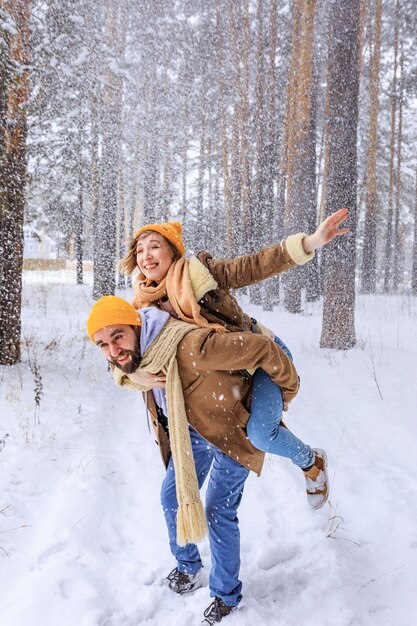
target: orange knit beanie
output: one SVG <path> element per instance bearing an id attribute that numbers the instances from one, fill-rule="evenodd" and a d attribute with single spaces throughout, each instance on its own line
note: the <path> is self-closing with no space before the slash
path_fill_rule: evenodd
<path id="1" fill-rule="evenodd" d="M 153 231 L 157 232 L 163 236 L 167 239 L 176 247 L 182 257 L 185 253 L 185 247 L 182 238 L 182 226 L 180 222 L 164 222 L 166 223 L 150 224 L 146 225 L 139 228 L 134 235 L 135 240 L 142 232 L 149 231 Z"/>
<path id="2" fill-rule="evenodd" d="M 115 296 L 104 296 L 94 304 L 90 312 L 87 322 L 87 329 L 90 340 L 95 343 L 93 336 L 98 331 L 105 327 L 117 324 L 124 324 L 137 326 L 141 326 L 141 319 L 138 313 L 130 303 L 119 297 Z"/>

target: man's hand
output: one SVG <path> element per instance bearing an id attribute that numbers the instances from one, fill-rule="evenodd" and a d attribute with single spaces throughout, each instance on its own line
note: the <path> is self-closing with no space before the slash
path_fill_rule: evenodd
<path id="1" fill-rule="evenodd" d="M 145 370 L 141 370 L 137 369 L 136 371 L 128 375 L 129 379 L 133 382 L 140 384 L 147 387 L 154 388 L 165 388 L 166 384 L 166 376 L 161 372 L 157 374 L 150 373 Z"/>
<path id="2" fill-rule="evenodd" d="M 325 245 L 331 241 L 337 236 L 347 234 L 351 230 L 348 228 L 338 228 L 349 216 L 348 208 L 342 208 L 329 216 L 320 224 L 314 234 L 304 238 L 302 243 L 304 250 L 307 254 L 324 245 Z"/>

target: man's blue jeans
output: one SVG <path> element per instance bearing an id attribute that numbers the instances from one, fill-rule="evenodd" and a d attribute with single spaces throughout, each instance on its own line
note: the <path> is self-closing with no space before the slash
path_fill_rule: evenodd
<path id="1" fill-rule="evenodd" d="M 248 438 L 255 447 L 266 452 L 291 459 L 293 463 L 303 469 L 310 467 L 314 459 L 313 450 L 299 439 L 288 429 L 280 425 L 282 417 L 283 403 L 281 389 L 271 379 L 265 371 L 260 368 L 255 371 L 253 378 L 253 392 L 250 410 L 251 415 L 247 424 L 247 430 Z M 292 361 L 292 356 L 288 348 L 279 338 L 275 336 L 275 342 L 284 350 Z"/>
<path id="2" fill-rule="evenodd" d="M 200 488 L 209 474 L 209 480 L 206 497 L 206 514 L 209 530 L 209 537 L 212 565 L 209 579 L 210 595 L 219 597 L 229 606 L 237 605 L 241 599 L 242 582 L 238 579 L 240 566 L 240 536 L 237 510 L 241 501 L 244 484 L 250 471 L 210 444 L 191 427 L 190 433 L 199 486 Z M 176 542 L 176 515 L 178 506 L 175 485 L 175 474 L 171 457 L 161 491 L 161 500 L 168 530 L 171 551 L 177 562 L 178 571 L 194 575 L 202 566 L 200 555 L 196 545 L 191 544 L 181 547 Z"/>

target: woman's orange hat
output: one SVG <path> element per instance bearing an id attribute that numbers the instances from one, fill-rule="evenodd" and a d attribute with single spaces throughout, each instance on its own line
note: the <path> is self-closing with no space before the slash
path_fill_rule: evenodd
<path id="1" fill-rule="evenodd" d="M 136 326 L 141 326 L 142 322 L 139 314 L 129 302 L 117 296 L 104 296 L 97 301 L 93 306 L 87 321 L 87 329 L 90 340 L 94 343 L 94 334 L 103 328 L 117 324 L 124 324 Z"/>
<path id="2" fill-rule="evenodd" d="M 185 253 L 185 247 L 182 238 L 182 226 L 180 222 L 173 221 L 175 222 L 168 222 L 153 224 L 149 224 L 141 227 L 135 232 L 134 239 L 136 239 L 142 232 L 149 231 L 154 231 L 159 233 L 171 242 L 177 249 L 182 257 Z"/>

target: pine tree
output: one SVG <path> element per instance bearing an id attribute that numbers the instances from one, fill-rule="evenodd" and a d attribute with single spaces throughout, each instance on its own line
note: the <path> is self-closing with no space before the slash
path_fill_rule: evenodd
<path id="1" fill-rule="evenodd" d="M 229 158 L 229 146 L 226 103 L 226 88 L 225 73 L 223 57 L 224 38 L 223 25 L 223 20 L 221 15 L 220 4 L 218 3 L 216 18 L 216 23 L 217 53 L 216 60 L 218 76 L 220 129 L 220 134 L 222 161 L 222 165 L 224 192 L 225 215 L 226 247 L 227 253 L 231 254 L 234 248 L 233 221 L 233 202 Z"/>
<path id="2" fill-rule="evenodd" d="M 400 5 L 399 0 L 397 0 L 395 8 L 394 47 L 394 56 L 392 86 L 391 97 L 391 120 L 390 143 L 389 170 L 388 214 L 387 219 L 387 225 L 385 251 L 384 292 L 389 292 L 392 288 L 392 270 L 394 251 L 393 228 L 394 201 L 395 187 L 395 167 L 396 133 L 397 108 L 398 98 L 397 92 L 398 72 L 398 53 L 399 39 L 400 17 Z"/>
<path id="3" fill-rule="evenodd" d="M 332 7 L 332 33 L 329 53 L 332 57 L 331 72 L 329 78 L 330 100 L 329 115 L 329 170 L 327 195 L 329 207 L 349 207 L 352 227 L 351 235 L 328 245 L 323 249 L 324 273 L 324 295 L 323 318 L 320 346 L 328 348 L 347 349 L 355 345 L 354 307 L 355 303 L 355 274 L 356 258 L 355 235 L 357 180 L 357 143 L 358 99 L 359 15 L 360 5 L 359 0 L 352 0 L 348 3 L 335 2 Z"/>
<path id="4" fill-rule="evenodd" d="M 290 87 L 288 94 L 289 101 L 288 140 L 287 156 L 288 155 L 286 213 L 288 231 L 308 230 L 311 223 L 308 215 L 314 215 L 313 224 L 316 217 L 316 199 L 315 158 L 312 163 L 312 156 L 315 151 L 315 132 L 312 132 L 312 116 L 313 110 L 312 95 L 313 91 L 314 39 L 316 1 L 298 0 L 294 5 L 294 27 L 296 31 L 293 35 Z M 285 308 L 291 312 L 296 313 L 301 311 L 301 296 L 302 284 L 299 270 L 294 270 L 285 276 Z"/>
<path id="5" fill-rule="evenodd" d="M 381 46 L 382 0 L 375 0 L 374 29 L 373 45 L 371 58 L 370 95 L 370 122 L 366 182 L 366 193 L 365 224 L 362 263 L 362 271 L 361 288 L 363 293 L 374 293 L 376 289 L 376 253 L 378 205 L 377 184 L 377 153 L 378 131 L 379 93 Z"/>
<path id="6" fill-rule="evenodd" d="M 116 260 L 117 189 L 121 164 L 121 128 L 122 96 L 122 77 L 115 66 L 124 57 L 126 29 L 126 17 L 124 9 L 124 3 L 117 3 L 113 0 L 107 0 L 106 30 L 107 40 L 110 55 L 105 73 L 101 113 L 102 121 L 101 129 L 102 133 L 102 156 L 100 164 L 100 180 L 98 210 L 95 221 L 94 250 L 94 277 L 93 298 L 115 293 Z"/>
<path id="7" fill-rule="evenodd" d="M 417 171 L 416 169 L 415 184 L 414 211 L 414 237 L 413 241 L 412 264 L 411 286 L 413 295 L 417 295 Z"/>
<path id="8" fill-rule="evenodd" d="M 7 10 L 14 24 L 14 31 L 10 38 L 8 55 L 14 67 L 13 78 L 7 85 L 7 116 L 8 122 L 5 135 L 3 125 L 2 140 L 5 151 L 2 172 L 3 197 L 1 223 L 2 259 L 0 283 L 0 364 L 11 365 L 20 361 L 21 355 L 20 342 L 23 251 L 23 223 L 25 200 L 25 190 L 27 179 L 27 158 L 26 149 L 27 127 L 27 105 L 29 94 L 29 30 L 30 8 L 29 0 L 15 0 L 0 7 L 3 11 Z M 4 107 L 5 98 L 3 94 L 1 98 Z"/>
<path id="9" fill-rule="evenodd" d="M 395 180 L 395 198 L 393 227 L 393 239 L 394 245 L 392 263 L 392 282 L 391 291 L 397 292 L 401 279 L 401 268 L 403 264 L 404 256 L 404 245 L 400 220 L 400 211 L 402 184 L 402 165 L 403 143 L 403 122 L 404 100 L 404 55 L 401 44 L 400 65 L 400 79 L 398 99 L 398 115 L 397 138 L 397 152 Z"/>

